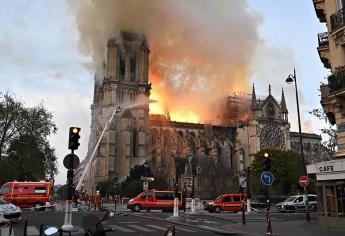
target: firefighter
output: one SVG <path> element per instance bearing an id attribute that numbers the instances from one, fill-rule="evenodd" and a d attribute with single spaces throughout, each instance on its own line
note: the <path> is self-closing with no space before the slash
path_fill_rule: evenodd
<path id="1" fill-rule="evenodd" d="M 101 198 L 100 191 L 97 190 L 93 200 L 94 206 L 94 211 L 98 211 L 100 210 L 101 202 Z"/>

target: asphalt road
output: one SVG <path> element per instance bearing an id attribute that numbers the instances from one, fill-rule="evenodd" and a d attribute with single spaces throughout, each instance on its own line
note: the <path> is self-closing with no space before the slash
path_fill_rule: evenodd
<path id="1" fill-rule="evenodd" d="M 246 220 L 245 224 L 242 224 L 242 217 L 241 213 L 233 213 L 223 212 L 218 214 L 214 213 L 210 213 L 200 210 L 195 214 L 184 213 L 180 211 L 178 219 L 171 217 L 172 213 L 167 212 L 155 211 L 148 212 L 142 211 L 138 213 L 134 213 L 126 210 L 124 206 L 118 206 L 118 211 L 114 218 L 106 220 L 103 224 L 104 228 L 115 228 L 116 232 L 109 233 L 106 235 L 155 235 L 164 235 L 165 230 L 172 225 L 176 225 L 177 236 L 184 235 L 196 235 L 200 236 L 207 235 L 225 234 L 234 235 L 251 235 L 253 236 L 266 235 L 266 214 L 258 212 L 253 212 L 245 216 Z M 271 214 L 272 229 L 273 235 L 285 236 L 323 236 L 329 235 L 336 236 L 345 235 L 345 230 L 341 230 L 321 229 L 318 225 L 317 214 L 312 212 L 310 222 L 305 222 L 305 213 L 281 213 L 275 212 Z M 23 212 L 23 220 L 14 225 L 14 234 L 11 236 L 22 236 L 24 228 L 24 220 L 28 221 L 28 235 L 39 235 L 40 226 L 42 223 L 45 227 L 52 226 L 62 227 L 64 217 L 63 206 L 55 211 L 38 212 L 34 211 Z M 72 235 L 83 235 L 81 224 L 83 217 L 96 214 L 85 209 L 78 212 L 73 212 L 73 223 L 78 231 Z M 2 228 L 0 231 L 0 236 L 8 236 L 8 228 Z M 101 217 L 103 213 L 96 213 L 97 216 Z M 123 212 L 126 214 L 119 214 Z"/>
<path id="2" fill-rule="evenodd" d="M 116 228 L 115 232 L 106 233 L 109 235 L 136 235 L 140 236 L 149 235 L 158 236 L 163 235 L 167 228 L 174 224 L 176 229 L 176 235 L 196 235 L 200 236 L 215 235 L 208 229 L 204 230 L 201 228 L 184 226 L 173 222 L 149 219 L 136 216 L 128 215 L 124 216 L 116 215 L 111 219 L 107 219 L 103 224 L 103 228 Z M 63 224 L 64 212 L 60 211 L 52 211 L 42 212 L 28 211 L 23 213 L 23 219 L 21 222 L 14 224 L 12 236 L 20 236 L 24 235 L 24 221 L 28 220 L 27 235 L 30 236 L 39 235 L 40 225 L 43 224 L 45 229 L 50 226 L 61 227 Z M 73 220 L 72 224 L 76 226 L 77 231 L 72 234 L 74 235 L 83 235 L 82 222 L 82 218 L 95 213 L 89 212 L 73 212 Z M 0 236 L 8 236 L 9 228 L 0 228 Z M 96 214 L 101 218 L 103 213 Z"/>

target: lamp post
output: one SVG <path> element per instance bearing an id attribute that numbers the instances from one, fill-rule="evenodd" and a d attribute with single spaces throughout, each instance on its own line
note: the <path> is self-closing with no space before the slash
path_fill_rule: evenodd
<path id="1" fill-rule="evenodd" d="M 303 175 L 307 176 L 307 173 L 305 160 L 303 148 L 302 134 L 301 129 L 300 113 L 299 106 L 298 94 L 297 83 L 296 72 L 294 67 L 294 75 L 290 74 L 286 80 L 286 83 L 290 84 L 294 82 L 295 86 L 296 100 L 297 108 L 298 122 L 299 130 L 300 148 L 300 152 L 302 161 Z M 306 188 L 304 188 L 304 192 L 306 201 L 306 221 L 310 221 L 310 214 L 308 208 L 308 200 Z"/>

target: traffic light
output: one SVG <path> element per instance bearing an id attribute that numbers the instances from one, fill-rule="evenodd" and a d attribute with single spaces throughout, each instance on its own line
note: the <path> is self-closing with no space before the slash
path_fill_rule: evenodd
<path id="1" fill-rule="evenodd" d="M 267 152 L 264 153 L 263 166 L 263 170 L 266 171 L 270 171 L 271 167 L 271 163 L 270 154 Z"/>
<path id="2" fill-rule="evenodd" d="M 79 143 L 79 139 L 80 137 L 79 133 L 81 129 L 82 128 L 74 127 L 70 127 L 69 132 L 69 140 L 68 149 L 73 150 L 77 150 L 80 144 Z"/>

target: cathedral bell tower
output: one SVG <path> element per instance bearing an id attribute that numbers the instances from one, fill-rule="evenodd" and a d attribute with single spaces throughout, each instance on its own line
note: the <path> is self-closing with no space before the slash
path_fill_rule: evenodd
<path id="1" fill-rule="evenodd" d="M 97 142 L 97 138 L 116 107 L 120 106 L 123 110 L 114 117 L 109 129 L 105 134 L 100 144 L 96 161 L 94 173 L 96 182 L 106 179 L 112 179 L 117 182 L 124 180 L 130 174 L 130 169 L 136 165 L 141 164 L 145 161 L 145 155 L 146 133 L 145 124 L 148 119 L 148 105 L 136 106 L 130 109 L 134 105 L 142 104 L 148 101 L 151 87 L 148 81 L 149 48 L 146 40 L 143 35 L 126 32 L 121 31 L 118 37 L 109 39 L 107 46 L 107 62 L 104 67 L 104 79 L 100 82 L 95 82 L 95 94 L 94 103 L 92 106 L 92 121 L 96 121 L 96 126 L 92 122 L 90 139 L 94 140 L 93 144 Z"/>

